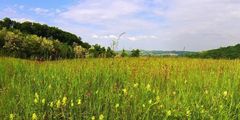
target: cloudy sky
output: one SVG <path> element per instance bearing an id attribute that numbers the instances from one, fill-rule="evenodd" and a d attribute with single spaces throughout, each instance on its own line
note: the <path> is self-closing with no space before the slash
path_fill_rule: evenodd
<path id="1" fill-rule="evenodd" d="M 56 26 L 62 29 L 76 34 L 82 37 L 83 41 L 93 44 L 97 43 L 106 46 L 110 46 L 112 40 L 116 39 L 119 34 L 126 32 L 119 41 L 118 49 L 132 49 L 136 48 L 148 50 L 183 50 L 184 46 L 188 50 L 193 50 L 195 51 L 211 49 L 240 43 L 240 0 L 0 0 L 0 18 L 9 17 L 18 21 L 31 21 L 43 23 L 52 26 Z"/>

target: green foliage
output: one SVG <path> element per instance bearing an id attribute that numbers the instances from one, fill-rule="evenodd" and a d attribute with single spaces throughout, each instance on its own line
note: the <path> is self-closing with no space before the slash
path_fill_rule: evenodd
<path id="1" fill-rule="evenodd" d="M 106 53 L 106 57 L 108 58 L 112 58 L 116 56 L 116 54 L 113 50 L 112 51 L 110 47 L 108 47 Z"/>
<path id="2" fill-rule="evenodd" d="M 2 46 L 1 51 L 3 51 L 2 55 L 3 54 L 9 56 L 23 58 L 42 59 L 52 59 L 65 58 L 69 58 L 72 56 L 73 52 L 71 49 L 72 48 L 68 45 L 66 45 L 56 40 L 50 40 L 46 38 L 42 37 L 38 37 L 37 35 L 32 35 L 24 34 L 17 30 L 13 31 L 14 32 L 8 31 L 5 30 L 7 29 L 4 29 L 0 31 L 0 37 Z"/>
<path id="3" fill-rule="evenodd" d="M 128 55 L 125 49 L 123 49 L 121 53 L 121 57 L 127 57 Z"/>
<path id="4" fill-rule="evenodd" d="M 87 49 L 91 47 L 88 43 L 85 43 L 81 41 L 81 38 L 71 33 L 63 31 L 62 30 L 55 27 L 50 27 L 47 25 L 42 25 L 38 23 L 28 22 L 20 23 L 12 20 L 8 18 L 4 18 L 1 22 L 0 20 L 0 28 L 6 27 L 5 28 L 13 30 L 15 29 L 19 30 L 24 33 L 28 34 L 32 34 L 43 37 L 47 38 L 51 40 L 56 40 L 56 39 L 63 43 L 65 43 L 69 45 L 73 45 L 73 43 L 76 43 Z"/>
<path id="5" fill-rule="evenodd" d="M 6 31 L 7 33 L 6 29 L 3 29 L 0 33 L 0 49 L 4 46 L 5 42 L 4 37 L 5 39 Z"/>
<path id="6" fill-rule="evenodd" d="M 89 56 L 89 57 L 100 58 L 111 58 L 116 56 L 116 53 L 112 50 L 111 49 L 109 46 L 106 51 L 105 47 L 101 47 L 101 46 L 97 44 L 95 45 L 94 45 L 90 48 L 88 52 Z"/>
<path id="7" fill-rule="evenodd" d="M 135 50 L 134 48 L 131 52 L 131 57 L 139 57 L 140 55 L 140 50 L 138 49 Z"/>
<path id="8" fill-rule="evenodd" d="M 238 44 L 234 46 L 224 47 L 217 49 L 206 51 L 201 52 L 197 53 L 188 54 L 186 55 L 187 57 L 202 58 L 206 58 L 221 59 L 235 59 L 240 58 L 240 44 Z"/>

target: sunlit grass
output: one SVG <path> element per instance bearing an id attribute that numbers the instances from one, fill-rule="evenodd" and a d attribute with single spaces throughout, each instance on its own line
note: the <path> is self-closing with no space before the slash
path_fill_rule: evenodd
<path id="1" fill-rule="evenodd" d="M 0 58 L 0 118 L 7 119 L 85 119 L 89 120 L 100 119 L 154 119 L 152 120 L 161 119 L 238 119 L 240 106 L 240 60 L 210 60 L 179 58 L 127 58 L 105 59 L 85 59 L 39 62 L 9 58 Z"/>

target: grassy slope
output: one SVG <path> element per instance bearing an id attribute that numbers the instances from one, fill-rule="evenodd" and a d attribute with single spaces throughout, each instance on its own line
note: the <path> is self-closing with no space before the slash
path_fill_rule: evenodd
<path id="1" fill-rule="evenodd" d="M 31 118 L 34 112 L 39 119 L 47 118 L 52 119 L 68 118 L 89 119 L 94 115 L 97 119 L 102 114 L 105 119 L 156 119 L 171 118 L 185 119 L 189 118 L 194 119 L 238 119 L 240 103 L 240 94 L 239 90 L 240 78 L 240 61 L 216 60 L 207 60 L 180 58 L 136 58 L 114 59 L 92 59 L 70 60 L 47 62 L 38 62 L 21 60 L 9 58 L 0 58 L 0 118 L 8 118 L 12 112 L 17 119 L 23 118 L 27 119 Z M 77 104 L 81 98 L 81 105 Z M 42 98 L 47 101 L 42 103 Z M 54 107 L 50 107 L 52 101 Z M 67 99 L 63 100 L 64 95 Z M 119 107 L 115 106 L 119 103 Z"/>

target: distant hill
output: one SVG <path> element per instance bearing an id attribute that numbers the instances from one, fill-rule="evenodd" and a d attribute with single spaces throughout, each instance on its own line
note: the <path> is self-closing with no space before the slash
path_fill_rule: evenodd
<path id="1" fill-rule="evenodd" d="M 216 49 L 205 51 L 200 52 L 196 53 L 187 54 L 186 56 L 188 57 L 201 58 L 206 58 L 221 59 L 235 59 L 240 58 L 240 44 L 238 44 L 234 46 L 222 47 L 218 49 Z"/>
<path id="2" fill-rule="evenodd" d="M 186 54 L 190 54 L 191 52 L 191 54 L 195 52 L 187 51 L 176 51 L 172 50 L 174 51 L 170 51 L 156 50 L 140 50 L 141 57 L 142 56 L 181 56 Z M 131 51 L 127 50 L 124 51 L 128 54 L 131 54 Z M 120 53 L 123 51 L 118 51 L 118 53 Z"/>
<path id="3" fill-rule="evenodd" d="M 194 52 L 186 51 L 169 51 L 155 50 L 148 51 L 144 50 L 141 50 L 141 55 L 146 56 L 181 56 L 185 54 L 193 53 Z"/>

